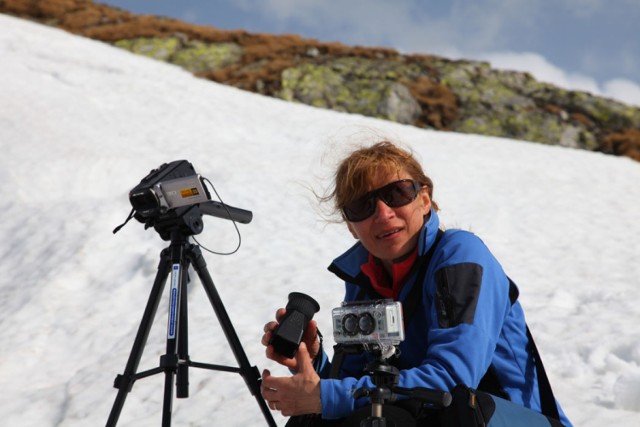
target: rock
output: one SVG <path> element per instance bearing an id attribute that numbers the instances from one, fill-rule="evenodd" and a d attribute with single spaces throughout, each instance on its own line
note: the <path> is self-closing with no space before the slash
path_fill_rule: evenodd
<path id="1" fill-rule="evenodd" d="M 395 77 L 399 71 L 374 66 L 371 60 L 360 58 L 350 58 L 346 60 L 333 61 L 323 65 L 317 65 L 306 63 L 294 68 L 285 69 L 282 73 L 282 89 L 274 95 L 289 101 L 295 101 L 318 107 L 382 118 L 412 125 L 421 114 L 421 107 L 405 86 L 397 82 Z M 388 79 L 383 76 L 393 76 Z"/>
<path id="2" fill-rule="evenodd" d="M 185 47 L 178 50 L 172 58 L 171 62 L 182 67 L 195 74 L 200 74 L 219 69 L 239 62 L 243 52 L 242 47 L 235 43 L 205 43 L 198 41 L 193 41 L 188 43 Z"/>
<path id="3" fill-rule="evenodd" d="M 379 116 L 384 117 L 397 122 L 407 124 L 414 124 L 423 111 L 416 100 L 411 94 L 407 87 L 399 83 L 394 82 L 389 85 L 378 104 L 378 112 Z"/>
<path id="4" fill-rule="evenodd" d="M 157 60 L 168 61 L 171 56 L 173 56 L 180 46 L 180 41 L 177 37 L 161 38 L 146 38 L 143 37 L 139 38 L 120 40 L 114 43 L 115 46 L 128 50 L 134 53 L 146 56 Z"/>

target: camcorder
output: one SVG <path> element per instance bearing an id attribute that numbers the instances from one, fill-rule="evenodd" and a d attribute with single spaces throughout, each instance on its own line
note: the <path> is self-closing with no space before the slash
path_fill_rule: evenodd
<path id="1" fill-rule="evenodd" d="M 166 163 L 153 170 L 135 187 L 129 192 L 129 199 L 132 206 L 136 211 L 136 217 L 147 218 L 158 216 L 165 214 L 171 209 L 201 203 L 210 200 L 210 194 L 204 185 L 202 177 L 198 174 L 190 163 L 184 160 L 178 160 L 170 163 Z"/>
<path id="2" fill-rule="evenodd" d="M 179 231 L 186 235 L 199 234 L 203 229 L 202 214 L 209 215 L 245 224 L 251 223 L 252 217 L 252 212 L 210 200 L 210 194 L 204 183 L 205 179 L 197 173 L 191 163 L 185 160 L 179 160 L 166 163 L 153 170 L 145 177 L 129 193 L 129 199 L 133 209 L 129 217 L 125 223 L 115 229 L 114 234 L 133 217 L 140 222 L 145 224 L 145 228 L 154 227 L 164 240 L 169 240 L 172 231 Z"/>
<path id="3" fill-rule="evenodd" d="M 404 329 L 402 307 L 400 302 L 389 299 L 367 301 L 343 302 L 341 306 L 332 310 L 333 330 L 334 339 L 337 344 L 354 345 L 361 345 L 366 349 L 372 346 L 376 346 L 380 348 L 387 348 L 399 345 L 404 339 Z"/>

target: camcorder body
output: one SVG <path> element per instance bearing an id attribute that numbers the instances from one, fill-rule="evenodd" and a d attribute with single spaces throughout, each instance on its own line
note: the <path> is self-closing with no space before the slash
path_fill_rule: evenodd
<path id="1" fill-rule="evenodd" d="M 154 227 L 164 240 L 170 240 L 172 232 L 176 231 L 186 235 L 192 235 L 199 234 L 203 229 L 202 214 L 246 224 L 250 223 L 253 215 L 251 211 L 233 207 L 220 202 L 212 201 L 208 189 L 204 184 L 205 180 L 196 172 L 191 163 L 185 160 L 179 160 L 163 164 L 158 168 L 153 170 L 135 187 L 129 192 L 129 199 L 133 208 L 132 212 L 126 222 L 115 229 L 114 233 L 121 229 L 132 217 L 144 224 L 146 228 Z"/>
<path id="2" fill-rule="evenodd" d="M 382 300 L 359 301 L 353 302 L 343 302 L 341 307 L 332 309 L 333 336 L 336 344 L 353 345 L 361 345 L 365 347 L 375 345 L 381 348 L 386 348 L 399 345 L 404 339 L 404 330 L 402 308 L 401 302 L 388 299 Z"/>
<path id="3" fill-rule="evenodd" d="M 144 223 L 146 219 L 166 214 L 171 209 L 202 203 L 210 200 L 210 195 L 203 182 L 201 176 L 197 174 L 191 163 L 185 160 L 179 160 L 168 163 L 164 163 L 158 168 L 153 170 L 135 187 L 130 191 L 129 196 L 131 204 L 136 211 L 136 219 Z"/>

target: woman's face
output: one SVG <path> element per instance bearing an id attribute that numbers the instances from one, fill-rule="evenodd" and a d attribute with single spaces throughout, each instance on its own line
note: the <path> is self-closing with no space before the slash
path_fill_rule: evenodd
<path id="1" fill-rule="evenodd" d="M 419 233 L 424 223 L 424 216 L 430 212 L 431 202 L 426 188 L 423 188 L 412 202 L 404 206 L 393 208 L 388 206 L 379 198 L 375 200 L 376 206 L 375 213 L 364 220 L 356 222 L 347 222 L 348 227 L 355 238 L 359 240 L 372 255 L 380 259 L 387 270 L 391 272 L 391 265 L 394 260 L 410 253 L 417 244 Z M 372 189 L 377 189 L 395 181 L 413 178 L 403 170 L 396 174 L 379 176 L 373 182 Z"/>

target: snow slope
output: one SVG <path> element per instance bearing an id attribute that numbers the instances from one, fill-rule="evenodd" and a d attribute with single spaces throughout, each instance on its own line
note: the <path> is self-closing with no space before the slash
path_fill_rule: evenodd
<path id="1" fill-rule="evenodd" d="M 431 131 L 279 101 L 195 78 L 182 70 L 48 27 L 0 15 L 0 196 L 2 255 L 0 259 L 0 321 L 3 350 L 0 356 L 0 405 L 5 426 L 92 426 L 105 424 L 116 394 L 112 380 L 123 371 L 156 273 L 159 253 L 168 244 L 134 220 L 114 236 L 111 232 L 129 213 L 128 192 L 152 169 L 171 160 L 188 159 L 199 173 L 211 180 L 226 203 L 254 212 L 253 222 L 239 226 L 243 247 L 233 256 L 204 255 L 215 283 L 251 364 L 284 375 L 285 369 L 266 359 L 260 341 L 263 325 L 294 289 L 315 296 L 323 309 L 315 316 L 326 335 L 330 335 L 330 310 L 341 302 L 342 283 L 325 270 L 332 258 L 354 243 L 343 225 L 326 223 L 312 192 L 326 187 L 336 160 L 353 144 L 387 136 L 415 150 L 433 179 L 444 225 L 472 230 L 486 242 L 521 289 L 521 301 L 558 398 L 575 426 L 640 425 L 640 310 L 638 306 L 640 278 L 640 165 L 626 158 L 503 139 Z M 174 425 L 265 425 L 262 415 L 240 375 L 191 369 L 191 398 L 174 401 Z M 198 279 L 193 279 L 189 296 L 191 358 L 198 362 L 237 365 Z M 163 375 L 139 380 L 127 398 L 119 425 L 154 426 L 161 422 Z M 202 245 L 217 251 L 232 251 L 238 240 L 231 222 L 205 216 L 205 230 L 198 238 Z M 165 349 L 166 303 L 164 296 L 140 368 L 154 368 Z M 275 413 L 279 426 L 286 420 Z"/>

